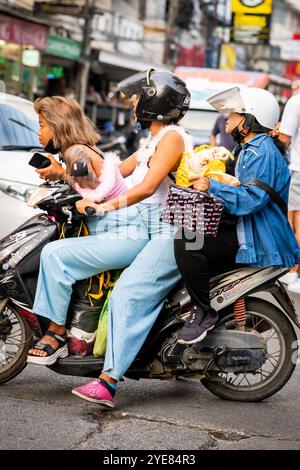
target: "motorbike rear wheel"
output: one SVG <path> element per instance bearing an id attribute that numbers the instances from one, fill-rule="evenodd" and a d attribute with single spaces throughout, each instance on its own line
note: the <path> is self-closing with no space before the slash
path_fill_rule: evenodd
<path id="1" fill-rule="evenodd" d="M 29 326 L 24 318 L 8 303 L 3 313 L 10 323 L 10 330 L 8 334 L 0 334 L 0 385 L 14 378 L 24 369 L 27 364 L 27 355 L 32 343 L 32 333 Z"/>
<path id="2" fill-rule="evenodd" d="M 265 362 L 255 373 L 225 373 L 220 371 L 219 373 L 211 373 L 212 380 L 206 379 L 201 383 L 211 392 L 222 399 L 243 402 L 257 402 L 265 399 L 273 395 L 281 389 L 287 382 L 291 376 L 296 366 L 298 346 L 297 337 L 291 322 L 280 309 L 271 303 L 259 298 L 246 298 L 246 313 L 247 317 L 246 330 L 254 332 L 264 339 L 265 345 L 267 352 L 267 358 Z M 223 316 L 216 327 L 223 325 L 234 318 L 233 311 L 233 305 L 223 312 Z"/>

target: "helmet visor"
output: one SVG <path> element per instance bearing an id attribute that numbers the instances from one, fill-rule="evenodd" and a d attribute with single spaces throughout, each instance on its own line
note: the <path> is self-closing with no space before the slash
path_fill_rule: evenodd
<path id="1" fill-rule="evenodd" d="M 240 91 L 238 87 L 234 87 L 214 95 L 207 100 L 210 105 L 219 112 L 223 114 L 227 113 L 229 114 L 234 112 L 244 114 L 246 111 L 245 105 L 240 94 Z"/>
<path id="2" fill-rule="evenodd" d="M 134 95 L 139 94 L 144 86 L 150 86 L 150 80 L 151 72 L 155 71 L 153 70 L 155 69 L 149 69 L 149 70 L 137 73 L 126 79 L 125 79 L 118 84 L 117 89 L 119 91 L 120 91 L 130 98 Z"/>

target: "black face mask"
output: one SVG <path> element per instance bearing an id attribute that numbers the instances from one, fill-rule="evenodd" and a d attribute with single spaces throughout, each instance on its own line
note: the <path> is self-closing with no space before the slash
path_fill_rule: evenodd
<path id="1" fill-rule="evenodd" d="M 249 132 L 252 128 L 254 120 L 254 116 L 247 114 L 245 114 L 245 118 L 242 129 L 240 131 L 239 128 L 240 125 L 243 120 L 243 117 L 239 124 L 235 127 L 231 133 L 232 136 L 235 142 L 237 142 L 239 145 L 243 143 L 245 138 Z"/>
<path id="2" fill-rule="evenodd" d="M 238 127 L 235 127 L 231 133 L 231 135 L 236 143 L 241 144 L 243 143 L 245 136 L 246 135 L 243 135 L 242 131 L 239 130 Z"/>
<path id="3" fill-rule="evenodd" d="M 54 139 L 50 139 L 47 144 L 44 148 L 45 151 L 52 154 L 56 154 L 61 150 L 59 149 L 54 147 L 53 140 Z"/>

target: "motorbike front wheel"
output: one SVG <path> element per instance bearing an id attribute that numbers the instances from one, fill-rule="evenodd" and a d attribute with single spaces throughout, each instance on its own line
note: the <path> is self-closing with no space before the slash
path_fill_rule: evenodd
<path id="1" fill-rule="evenodd" d="M 278 307 L 264 300 L 257 298 L 246 298 L 246 330 L 254 333 L 260 336 L 264 340 L 266 351 L 266 359 L 263 365 L 253 373 L 236 373 L 210 372 L 211 379 L 205 379 L 202 383 L 210 392 L 223 399 L 235 401 L 248 402 L 255 402 L 260 401 L 275 394 L 285 385 L 291 376 L 296 366 L 298 355 L 298 346 L 297 337 L 293 327 L 290 321 Z M 223 325 L 227 322 L 234 320 L 233 305 L 224 311 L 221 319 L 216 327 Z"/>
<path id="2" fill-rule="evenodd" d="M 10 380 L 19 374 L 23 370 L 27 363 L 27 355 L 32 343 L 32 333 L 25 319 L 8 303 L 3 313 L 4 317 L 4 321 L 1 326 L 0 331 L 0 385 Z"/>

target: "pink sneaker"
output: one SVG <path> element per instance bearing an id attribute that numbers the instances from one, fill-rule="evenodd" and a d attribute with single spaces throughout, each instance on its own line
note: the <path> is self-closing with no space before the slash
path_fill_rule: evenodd
<path id="1" fill-rule="evenodd" d="M 99 379 L 95 380 L 82 386 L 77 387 L 72 390 L 72 393 L 85 400 L 97 403 L 107 408 L 114 408 L 114 399 L 107 388 L 101 383 Z"/>

